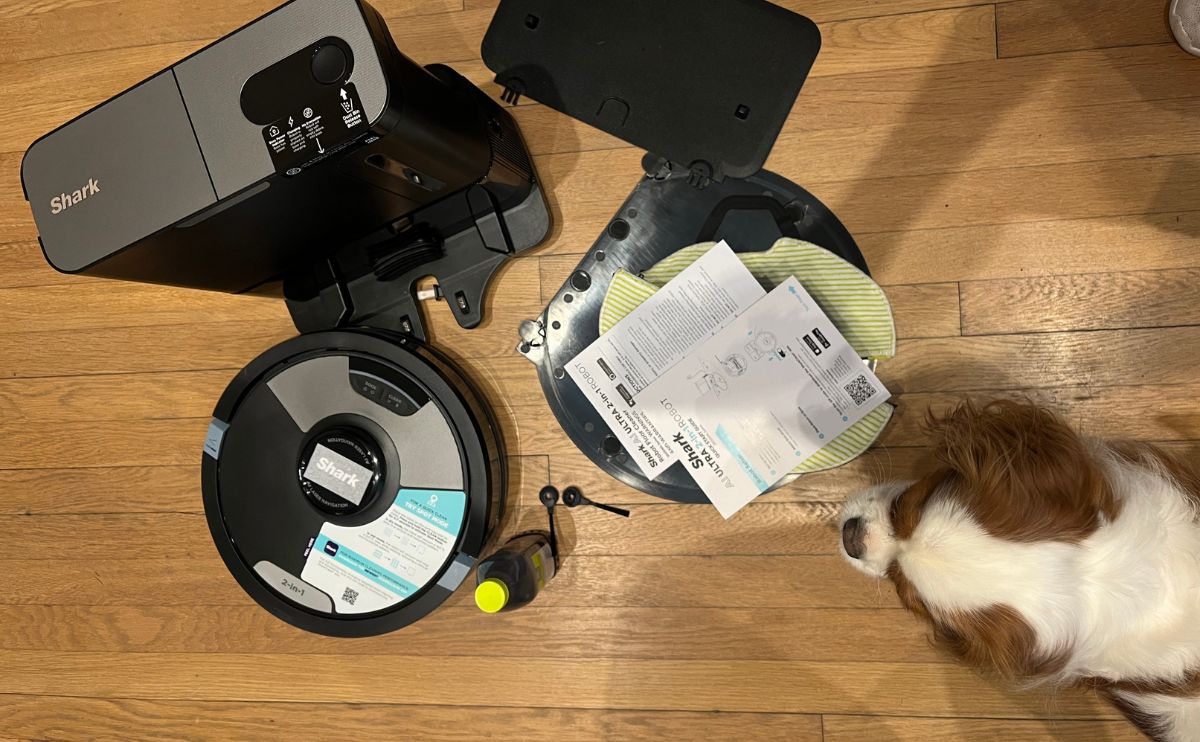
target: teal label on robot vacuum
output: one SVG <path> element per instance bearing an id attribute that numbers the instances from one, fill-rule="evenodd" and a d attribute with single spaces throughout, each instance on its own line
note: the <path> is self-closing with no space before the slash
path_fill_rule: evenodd
<path id="1" fill-rule="evenodd" d="M 383 517 L 365 526 L 344 527 L 329 523 L 324 524 L 311 547 L 301 578 L 334 598 L 335 612 L 343 614 L 363 614 L 391 608 L 403 602 L 431 583 L 450 558 L 464 524 L 467 497 L 464 492 L 454 491 L 403 489 Z"/>

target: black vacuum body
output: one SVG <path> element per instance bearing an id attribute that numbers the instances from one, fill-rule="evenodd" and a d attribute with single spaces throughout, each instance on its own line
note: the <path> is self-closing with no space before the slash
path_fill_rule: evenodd
<path id="1" fill-rule="evenodd" d="M 487 406 L 466 377 L 431 348 L 411 338 L 378 331 L 312 332 L 270 350 L 240 373 L 218 403 L 205 445 L 202 480 L 207 521 L 221 556 L 242 587 L 271 613 L 300 628 L 334 636 L 367 636 L 394 630 L 416 621 L 444 602 L 470 573 L 503 514 L 506 477 L 504 449 Z"/>
<path id="2" fill-rule="evenodd" d="M 282 293 L 285 288 L 302 330 L 319 328 L 327 311 L 337 311 L 340 324 L 382 324 L 421 335 L 423 327 L 411 306 L 398 307 L 382 294 L 412 296 L 402 281 L 409 269 L 421 266 L 466 300 L 458 315 L 464 326 L 478 325 L 482 290 L 496 261 L 538 242 L 550 221 L 521 135 L 507 112 L 447 66 L 421 67 L 398 51 L 379 13 L 361 0 L 294 0 L 34 142 L 22 160 L 22 180 L 49 264 L 63 272 L 232 292 Z M 371 297 L 355 302 L 344 296 L 322 296 L 337 284 L 361 283 Z M 364 283 L 387 282 L 378 292 Z M 322 307 L 304 307 L 316 298 Z"/>
<path id="3" fill-rule="evenodd" d="M 48 262 L 62 272 L 238 293 L 274 294 L 285 299 L 301 336 L 264 353 L 237 376 L 220 400 L 203 451 L 204 506 L 217 550 L 240 585 L 269 611 L 297 627 L 337 636 L 366 636 L 399 629 L 435 609 L 460 585 L 497 529 L 505 497 L 504 449 L 491 415 L 470 381 L 425 339 L 416 283 L 433 275 L 459 324 L 469 329 L 481 323 L 487 284 L 505 260 L 540 243 L 550 231 L 549 212 L 521 133 L 507 112 L 447 66 L 420 67 L 398 51 L 379 13 L 360 0 L 293 0 L 50 133 L 32 145 L 22 163 L 22 179 Z"/>

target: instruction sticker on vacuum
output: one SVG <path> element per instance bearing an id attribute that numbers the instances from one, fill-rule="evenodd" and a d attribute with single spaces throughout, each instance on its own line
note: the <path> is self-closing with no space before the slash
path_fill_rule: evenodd
<path id="1" fill-rule="evenodd" d="M 325 522 L 311 547 L 301 577 L 333 598 L 336 613 L 363 614 L 387 609 L 403 602 L 430 584 L 449 560 L 463 528 L 467 498 L 465 492 L 402 489 L 385 515 L 372 523 L 357 527 L 344 527 Z"/>
<path id="2" fill-rule="evenodd" d="M 292 176 L 349 145 L 369 128 L 355 86 L 349 83 L 341 87 L 332 87 L 321 95 L 319 100 L 314 100 L 263 128 L 263 136 L 277 172 Z"/>

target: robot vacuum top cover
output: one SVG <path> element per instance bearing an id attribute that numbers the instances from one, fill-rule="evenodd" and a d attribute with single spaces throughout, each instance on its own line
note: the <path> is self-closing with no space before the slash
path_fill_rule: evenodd
<path id="1" fill-rule="evenodd" d="M 422 617 L 444 602 L 469 573 L 499 519 L 503 504 L 503 452 L 490 417 L 465 378 L 433 351 L 410 338 L 369 331 L 336 331 L 305 335 L 277 347 L 255 361 L 233 381 L 218 405 L 205 448 L 202 485 L 210 529 L 221 556 L 242 587 L 261 605 L 280 618 L 303 629 L 336 636 L 368 636 L 398 629 Z"/>

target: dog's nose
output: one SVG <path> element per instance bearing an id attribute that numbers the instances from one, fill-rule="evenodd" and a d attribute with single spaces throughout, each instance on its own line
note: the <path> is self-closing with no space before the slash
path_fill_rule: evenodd
<path id="1" fill-rule="evenodd" d="M 854 559 L 861 559 L 865 549 L 866 525 L 862 519 L 857 517 L 846 520 L 842 530 L 842 543 L 847 554 Z"/>

